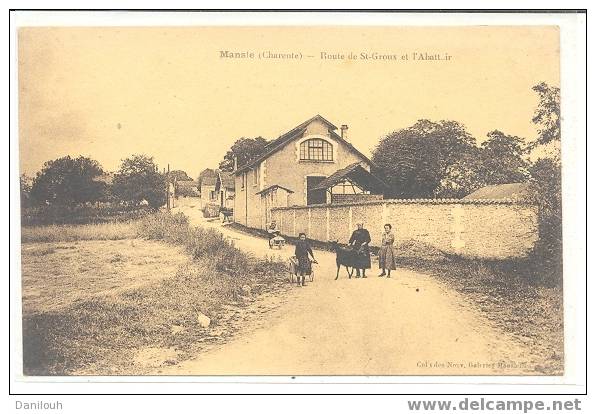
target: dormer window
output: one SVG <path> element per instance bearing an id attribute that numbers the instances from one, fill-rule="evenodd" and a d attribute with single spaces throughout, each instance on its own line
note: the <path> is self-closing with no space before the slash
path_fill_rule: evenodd
<path id="1" fill-rule="evenodd" d="M 313 138 L 300 143 L 300 160 L 317 161 L 333 161 L 333 146 L 329 142 L 322 139 Z"/>

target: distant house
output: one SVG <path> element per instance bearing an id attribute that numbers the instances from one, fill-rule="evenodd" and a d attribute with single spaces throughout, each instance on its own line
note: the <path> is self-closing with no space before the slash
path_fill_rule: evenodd
<path id="1" fill-rule="evenodd" d="M 225 208 L 232 209 L 234 205 L 235 190 L 234 177 L 233 173 L 227 172 L 218 171 L 215 188 L 219 202 L 220 207 Z"/>
<path id="2" fill-rule="evenodd" d="M 346 137 L 347 125 L 342 125 L 340 134 L 336 132 L 338 128 L 320 115 L 316 115 L 267 144 L 262 155 L 235 170 L 235 184 L 234 213 L 235 221 L 249 227 L 262 228 L 271 220 L 271 208 L 277 207 L 324 204 L 335 202 L 362 200 L 373 198 L 381 198 L 385 184 L 371 173 L 372 162 L 351 144 Z"/>
<path id="3" fill-rule="evenodd" d="M 495 200 L 503 200 L 505 199 L 515 201 L 521 201 L 527 197 L 529 187 L 528 183 L 509 183 L 507 184 L 491 185 L 483 187 L 462 198 L 466 200 L 484 200 L 488 199 Z"/>
<path id="4" fill-rule="evenodd" d="M 218 202 L 217 191 L 216 193 L 215 187 L 217 179 L 217 171 L 212 169 L 206 169 L 201 172 L 199 177 L 200 185 L 200 192 L 201 204 L 204 206 L 208 204 L 217 204 Z"/>

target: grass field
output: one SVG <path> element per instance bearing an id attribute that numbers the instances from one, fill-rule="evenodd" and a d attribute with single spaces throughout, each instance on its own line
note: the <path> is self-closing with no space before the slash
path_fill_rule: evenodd
<path id="1" fill-rule="evenodd" d="M 74 225 L 53 225 L 22 227 L 21 232 L 21 239 L 22 243 L 40 242 L 60 242 L 90 240 L 116 240 L 137 238 L 138 234 L 138 227 L 139 225 L 137 221 L 131 221 L 127 222 L 116 222 L 96 224 Z"/>
<path id="2" fill-rule="evenodd" d="M 94 225 L 33 227 L 24 229 L 22 249 L 23 335 L 24 371 L 25 375 L 58 375 L 81 374 L 85 375 L 144 374 L 163 364 L 175 364 L 196 352 L 205 344 L 225 340 L 242 324 L 229 322 L 238 317 L 239 311 L 261 294 L 286 288 L 281 264 L 252 258 L 236 249 L 216 232 L 191 228 L 183 217 L 159 213 L 135 222 Z M 211 320 L 207 327 L 204 322 L 205 316 Z"/>
<path id="3" fill-rule="evenodd" d="M 23 245 L 22 254 L 22 294 L 24 315 L 58 310 L 94 298 L 114 295 L 127 290 L 157 283 L 163 279 L 174 275 L 180 266 L 188 262 L 189 258 L 180 248 L 158 242 L 139 239 L 125 239 L 112 241 L 97 240 L 51 243 L 28 243 Z"/>

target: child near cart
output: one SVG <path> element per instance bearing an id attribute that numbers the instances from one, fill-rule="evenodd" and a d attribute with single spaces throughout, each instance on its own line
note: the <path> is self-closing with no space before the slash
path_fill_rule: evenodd
<path id="1" fill-rule="evenodd" d="M 312 264 L 313 263 L 317 263 L 314 256 L 310 243 L 306 239 L 306 233 L 299 233 L 299 239 L 296 243 L 295 254 L 298 262 L 297 283 L 298 286 L 305 286 L 305 276 L 312 274 Z M 312 257 L 312 263 L 309 256 Z"/>
<path id="2" fill-rule="evenodd" d="M 280 230 L 278 229 L 277 224 L 275 220 L 272 220 L 268 226 L 267 225 L 268 240 L 269 248 L 273 248 L 274 245 L 282 246 L 285 241 L 286 240 L 282 238 L 280 234 Z"/>

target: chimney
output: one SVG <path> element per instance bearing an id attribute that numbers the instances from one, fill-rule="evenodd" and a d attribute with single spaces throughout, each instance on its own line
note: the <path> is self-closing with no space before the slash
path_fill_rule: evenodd
<path id="1" fill-rule="evenodd" d="M 348 125 L 344 124 L 340 126 L 341 133 L 341 137 L 346 140 L 347 140 L 347 135 Z"/>

